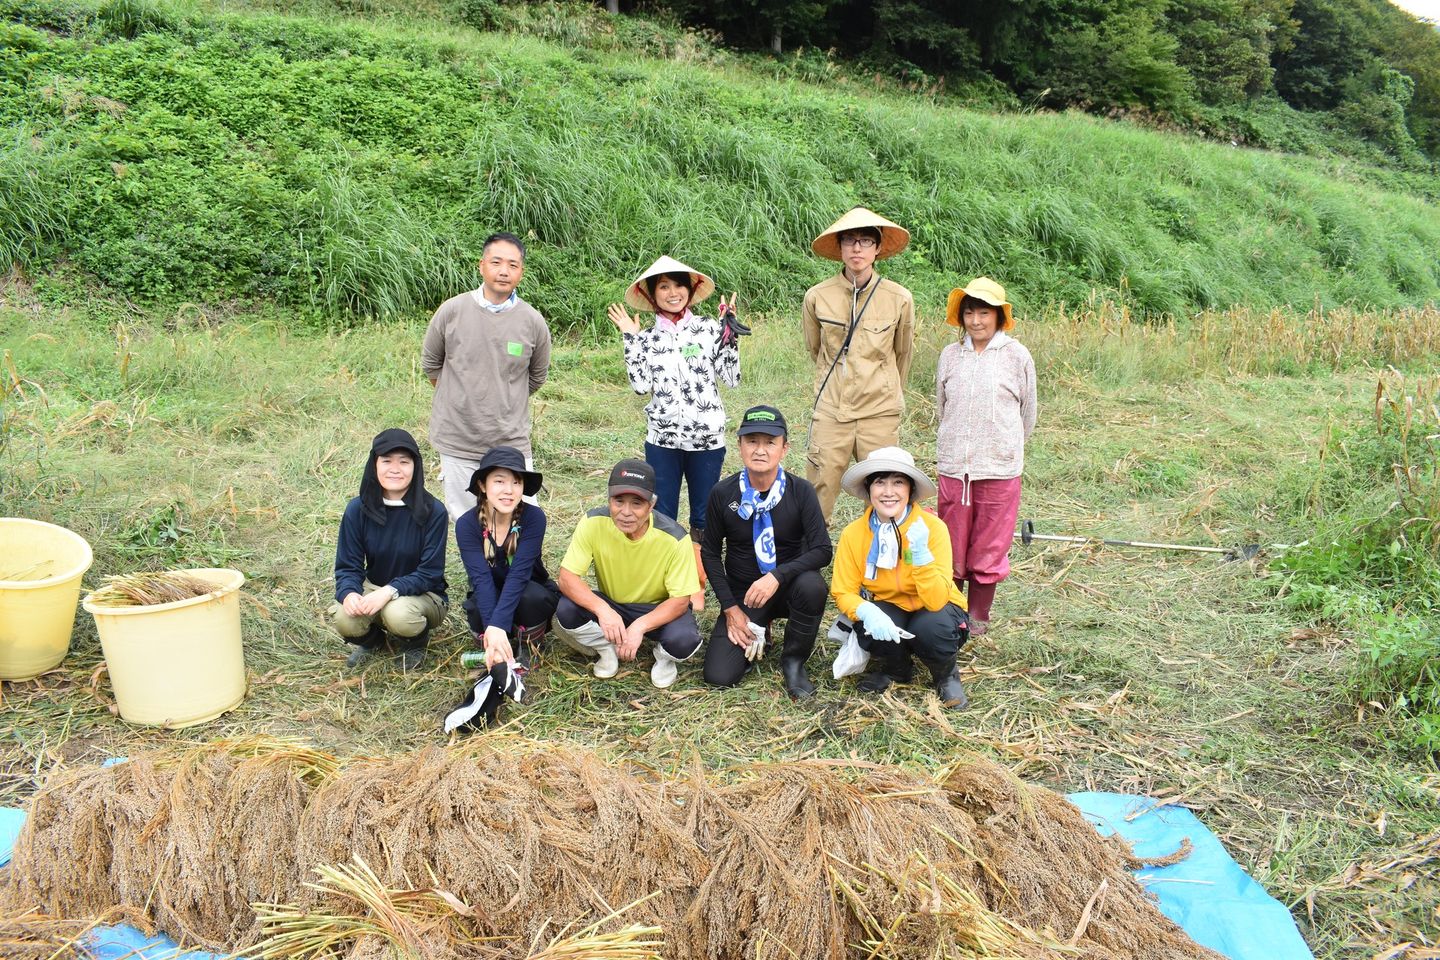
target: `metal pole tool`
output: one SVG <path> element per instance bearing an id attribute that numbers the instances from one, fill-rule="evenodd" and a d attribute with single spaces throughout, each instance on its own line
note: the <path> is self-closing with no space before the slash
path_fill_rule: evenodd
<path id="1" fill-rule="evenodd" d="M 1146 542 L 1093 537 L 1037 534 L 1033 520 L 1023 520 L 1018 531 L 1022 543 L 1029 545 L 1034 541 L 1042 541 L 1098 545 L 1104 545 L 1218 554 L 1226 561 L 1247 560 L 1257 557 L 1261 548 L 1259 544 L 1248 544 L 1237 547 L 1219 547 Z M 1274 545 L 1273 549 L 1285 549 L 1284 545 Z"/>

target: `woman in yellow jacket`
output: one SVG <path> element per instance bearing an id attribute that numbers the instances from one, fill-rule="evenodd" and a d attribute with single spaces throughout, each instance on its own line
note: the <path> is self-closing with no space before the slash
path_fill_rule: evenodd
<path id="1" fill-rule="evenodd" d="M 918 505 L 936 494 L 936 484 L 916 467 L 913 456 L 899 447 L 885 447 L 847 469 L 840 482 L 843 490 L 869 504 L 863 515 L 844 529 L 836 551 L 831 592 L 841 612 L 852 620 L 860 647 L 870 653 L 873 670 L 860 680 L 859 689 L 880 694 L 894 682 L 909 683 L 913 678 L 912 656 L 927 666 L 941 701 L 948 707 L 963 708 L 968 703 L 955 665 L 958 651 L 968 638 L 965 599 L 952 580 L 951 542 L 944 522 Z"/>

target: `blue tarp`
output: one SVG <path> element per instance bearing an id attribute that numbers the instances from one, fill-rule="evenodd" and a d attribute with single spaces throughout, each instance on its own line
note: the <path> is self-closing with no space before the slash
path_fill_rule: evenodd
<path id="1" fill-rule="evenodd" d="M 97 928 L 86 935 L 84 946 L 96 960 L 222 960 L 222 955 L 199 951 L 184 951 L 179 949 L 173 941 L 162 935 L 148 937 L 138 930 L 127 925 Z"/>
<path id="2" fill-rule="evenodd" d="M 1150 799 L 1109 793 L 1079 793 L 1068 796 L 1104 836 L 1119 833 L 1141 857 L 1159 858 L 1175 851 L 1187 837 L 1193 845 L 1193 853 L 1177 865 L 1139 870 L 1138 877 L 1158 898 L 1161 911 L 1185 930 L 1194 940 L 1235 960 L 1314 960 L 1287 910 L 1239 867 L 1216 838 L 1190 811 L 1178 806 L 1163 806 Z M 100 960 L 219 960 L 216 954 L 179 951 L 174 942 L 162 936 L 148 937 L 131 927 L 123 925 L 93 930 L 86 945 Z M 0 808 L 0 864 L 7 863 L 25 811 Z"/>
<path id="3" fill-rule="evenodd" d="M 1118 832 L 1140 857 L 1159 858 L 1176 851 L 1187 837 L 1193 845 L 1193 853 L 1174 866 L 1138 870 L 1137 876 L 1150 892 L 1158 896 L 1160 910 L 1198 942 L 1234 960 L 1314 960 L 1285 906 L 1273 898 L 1230 857 L 1217 837 L 1185 807 L 1160 805 L 1152 799 L 1109 793 L 1078 793 L 1067 796 L 1105 836 Z"/>
<path id="4" fill-rule="evenodd" d="M 11 858 L 13 847 L 25 820 L 25 813 L 24 809 L 6 808 L 0 808 L 0 866 L 7 864 Z"/>

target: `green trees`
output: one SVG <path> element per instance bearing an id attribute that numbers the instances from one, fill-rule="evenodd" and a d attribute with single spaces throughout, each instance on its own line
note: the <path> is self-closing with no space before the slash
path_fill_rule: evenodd
<path id="1" fill-rule="evenodd" d="M 1400 161 L 1412 164 L 1436 157 L 1440 147 L 1440 32 L 1381 0 L 968 0 L 663 0 L 635 1 L 641 9 L 668 13 L 687 23 L 714 29 L 733 47 L 789 53 L 801 45 L 824 49 L 907 81 L 943 77 L 951 88 L 1000 83 L 1025 101 L 1103 111 L 1142 108 L 1186 123 L 1208 109 L 1240 110 L 1259 99 L 1315 115 L 1321 128 L 1366 141 Z"/>

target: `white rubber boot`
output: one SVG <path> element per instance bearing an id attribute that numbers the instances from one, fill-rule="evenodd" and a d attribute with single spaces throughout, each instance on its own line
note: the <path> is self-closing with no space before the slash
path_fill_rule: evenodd
<path id="1" fill-rule="evenodd" d="M 592 668 L 594 676 L 601 679 L 613 678 L 617 674 L 619 666 L 617 652 L 615 646 L 607 640 L 598 622 L 590 621 L 572 629 L 564 626 L 557 620 L 554 625 L 554 631 L 557 637 L 568 646 L 587 657 L 598 657 Z"/>
<path id="2" fill-rule="evenodd" d="M 655 687 L 663 689 L 672 685 L 678 677 L 677 661 L 666 652 L 660 644 L 656 643 L 654 647 L 655 662 L 650 674 L 652 683 Z"/>
<path id="3" fill-rule="evenodd" d="M 592 668 L 592 672 L 595 677 L 601 679 L 611 679 L 617 674 L 619 667 L 617 651 L 614 645 L 607 642 L 604 647 L 598 649 L 598 657 Z"/>

